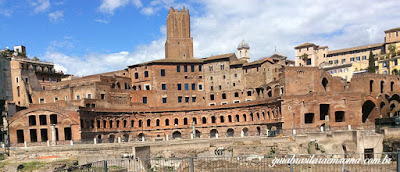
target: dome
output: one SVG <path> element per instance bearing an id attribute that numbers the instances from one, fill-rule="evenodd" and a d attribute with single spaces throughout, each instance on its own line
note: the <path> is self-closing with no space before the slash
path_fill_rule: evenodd
<path id="1" fill-rule="evenodd" d="M 245 49 L 250 49 L 249 44 L 243 39 L 238 46 L 238 49 L 247 48 Z"/>

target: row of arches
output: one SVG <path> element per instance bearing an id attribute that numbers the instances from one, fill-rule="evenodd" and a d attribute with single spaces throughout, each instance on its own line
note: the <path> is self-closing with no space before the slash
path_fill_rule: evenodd
<path id="1" fill-rule="evenodd" d="M 232 137 L 238 136 L 238 133 L 240 133 L 240 137 L 250 136 L 249 129 L 248 127 L 244 127 L 240 130 L 235 132 L 235 128 L 219 129 L 210 129 L 208 133 L 201 133 L 201 131 L 197 130 L 195 130 L 194 138 L 216 138 L 223 137 L 227 138 Z M 98 143 L 115 143 L 119 141 L 121 142 L 125 142 L 142 141 L 149 140 L 147 135 L 141 132 L 140 133 L 132 134 L 125 133 L 120 135 L 115 133 L 104 135 L 106 134 L 100 134 L 94 137 L 96 138 Z M 191 135 L 184 135 L 182 131 L 176 130 L 171 133 L 171 137 L 169 137 L 173 140 L 180 139 L 189 139 Z M 261 127 L 257 126 L 256 129 L 256 135 L 261 135 Z M 224 136 L 220 135 L 220 134 L 221 129 L 224 133 Z"/>
<path id="2" fill-rule="evenodd" d="M 281 112 L 279 108 L 275 109 L 270 109 L 266 111 L 256 112 L 250 112 L 249 114 L 223 115 L 218 115 L 186 117 L 182 118 L 177 117 L 173 118 L 161 118 L 135 119 L 126 119 L 120 118 L 110 119 L 110 117 L 103 118 L 90 120 L 86 119 L 81 119 L 81 127 L 85 129 L 96 129 L 104 128 L 102 129 L 123 128 L 133 128 L 156 127 L 184 126 L 197 125 L 222 124 L 229 123 L 255 122 L 267 121 L 270 120 L 279 119 L 281 116 Z"/>

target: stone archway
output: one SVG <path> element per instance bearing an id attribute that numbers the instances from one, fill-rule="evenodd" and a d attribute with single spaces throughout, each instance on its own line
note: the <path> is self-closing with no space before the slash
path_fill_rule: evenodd
<path id="1" fill-rule="evenodd" d="M 365 123 L 370 116 L 372 112 L 376 106 L 371 100 L 367 100 L 362 106 L 362 122 Z"/>
<path id="2" fill-rule="evenodd" d="M 242 129 L 242 131 L 241 135 L 244 136 L 248 136 L 248 127 L 247 129 L 246 127 Z"/>
<path id="3" fill-rule="evenodd" d="M 214 129 L 210 130 L 210 138 L 218 138 L 218 130 L 217 129 Z"/>
<path id="4" fill-rule="evenodd" d="M 234 137 L 234 130 L 231 128 L 228 129 L 226 135 L 227 133 L 227 137 Z"/>
<path id="5" fill-rule="evenodd" d="M 177 131 L 176 131 L 172 133 L 172 137 L 174 140 L 177 139 L 181 139 L 182 137 L 182 136 L 181 132 Z"/>
<path id="6" fill-rule="evenodd" d="M 114 143 L 115 139 L 115 135 L 114 134 L 110 134 L 108 138 L 108 143 Z"/>
<path id="7" fill-rule="evenodd" d="M 122 137 L 122 142 L 129 142 L 129 134 L 123 134 Z"/>

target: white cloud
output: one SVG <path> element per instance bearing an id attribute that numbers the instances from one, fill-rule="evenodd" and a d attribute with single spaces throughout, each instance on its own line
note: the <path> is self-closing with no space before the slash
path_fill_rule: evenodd
<path id="1" fill-rule="evenodd" d="M 110 22 L 108 20 L 100 19 L 94 19 L 95 22 L 107 24 Z"/>
<path id="2" fill-rule="evenodd" d="M 48 14 L 49 20 L 54 23 L 55 23 L 63 19 L 64 16 L 63 11 L 54 11 L 56 12 L 52 12 Z"/>
<path id="3" fill-rule="evenodd" d="M 132 0 L 132 3 L 138 8 L 142 7 L 143 5 L 141 1 L 142 0 Z"/>
<path id="4" fill-rule="evenodd" d="M 237 52 L 236 47 L 243 38 L 251 45 L 251 61 L 273 54 L 275 45 L 279 53 L 284 54 L 293 59 L 295 46 L 305 42 L 312 42 L 316 44 L 329 46 L 330 50 L 383 42 L 384 30 L 400 26 L 395 19 L 400 18 L 398 11 L 400 7 L 400 1 L 383 1 L 365 0 L 361 1 L 329 0 L 320 1 L 308 0 L 297 3 L 288 0 L 274 1 L 263 1 L 215 0 L 196 1 L 201 4 L 191 5 L 185 5 L 191 14 L 191 33 L 194 40 L 194 56 L 200 58 L 224 53 Z M 140 45 L 133 51 L 124 51 L 108 54 L 89 54 L 81 57 L 65 55 L 55 50 L 50 50 L 46 53 L 48 58 L 57 64 L 66 68 L 70 74 L 85 75 L 99 73 L 116 70 L 120 70 L 130 65 L 152 60 L 164 58 L 165 26 L 161 26 L 160 31 L 164 36 L 148 44 Z M 158 13 L 162 9 L 167 9 L 171 6 L 181 9 L 184 4 L 177 4 L 170 0 L 154 0 L 147 4 L 142 4 L 140 10 L 149 7 L 153 8 L 153 15 Z M 163 13 L 161 17 L 166 20 L 167 14 Z M 119 7 L 115 6 L 111 11 Z"/>
<path id="5" fill-rule="evenodd" d="M 118 53 L 104 54 L 93 53 L 80 56 L 70 56 L 62 53 L 57 50 L 57 46 L 65 45 L 61 43 L 52 43 L 49 47 L 45 54 L 39 58 L 48 61 L 53 61 L 57 70 L 61 70 L 65 72 L 63 73 L 73 74 L 77 76 L 82 76 L 112 71 L 125 69 L 128 65 L 135 64 L 152 60 L 164 58 L 164 46 L 165 37 L 154 41 L 147 45 L 139 46 L 133 51 L 134 53 L 126 51 L 116 52 Z"/>
<path id="6" fill-rule="evenodd" d="M 129 0 L 102 0 L 102 4 L 100 5 L 99 9 L 101 12 L 113 15 L 114 14 L 114 10 L 120 7 L 122 7 L 126 5 L 131 1 Z"/>
<path id="7" fill-rule="evenodd" d="M 47 9 L 51 6 L 50 1 L 51 0 L 38 0 L 36 1 L 31 3 L 32 6 L 36 8 L 34 8 L 34 13 L 38 13 L 47 11 Z"/>
<path id="8" fill-rule="evenodd" d="M 141 13 L 147 15 L 151 15 L 155 14 L 156 10 L 152 7 L 146 7 L 141 9 Z"/>

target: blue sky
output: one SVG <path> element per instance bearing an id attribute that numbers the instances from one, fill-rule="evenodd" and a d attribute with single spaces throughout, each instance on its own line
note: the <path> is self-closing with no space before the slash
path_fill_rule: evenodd
<path id="1" fill-rule="evenodd" d="M 168 10 L 171 6 L 181 9 L 184 5 L 190 10 L 191 20 L 191 33 L 194 40 L 194 55 L 199 58 L 226 53 L 236 52 L 236 47 L 243 38 L 251 45 L 251 61 L 273 54 L 276 46 L 278 52 L 293 59 L 294 53 L 293 47 L 304 42 L 310 42 L 320 45 L 327 45 L 331 50 L 336 49 L 382 42 L 384 38 L 384 30 L 400 26 L 399 17 L 400 1 L 396 0 L 325 0 L 321 1 L 309 0 L 300 1 L 278 0 L 267 1 L 255 0 L 248 1 L 230 0 L 177 1 L 171 0 L 0 0 L 0 48 L 11 47 L 22 44 L 27 47 L 27 53 L 30 58 L 37 56 L 42 60 L 54 62 L 57 69 L 72 74 L 80 76 L 124 69 L 126 66 L 151 60 L 164 58 L 165 26 Z"/>

